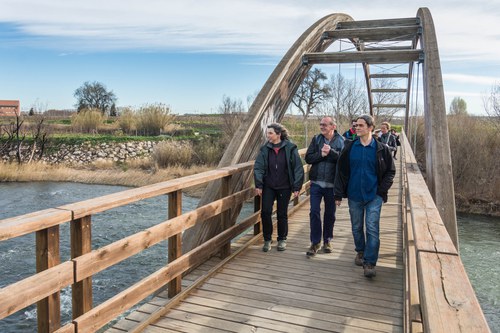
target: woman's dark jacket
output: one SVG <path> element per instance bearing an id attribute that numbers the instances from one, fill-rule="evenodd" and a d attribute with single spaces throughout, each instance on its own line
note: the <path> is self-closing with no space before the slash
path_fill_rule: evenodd
<path id="1" fill-rule="evenodd" d="M 324 143 L 324 136 L 321 134 L 317 135 L 312 139 L 305 156 L 306 163 L 311 164 L 311 168 L 309 172 L 309 179 L 315 181 L 324 181 L 333 184 L 335 178 L 336 164 L 340 153 L 344 146 L 344 139 L 336 130 L 330 143 L 331 149 L 329 154 L 323 157 L 320 153 Z"/>
<path id="2" fill-rule="evenodd" d="M 286 167 L 288 171 L 289 182 L 293 192 L 298 191 L 301 189 L 304 179 L 304 169 L 298 151 L 297 146 L 288 140 L 283 140 L 280 149 L 284 149 L 287 163 Z M 256 158 L 254 166 L 254 175 L 255 187 L 262 189 L 264 186 L 268 170 L 268 158 L 270 152 L 274 154 L 273 145 L 269 142 L 268 142 L 262 146 Z M 285 168 L 283 167 L 283 172 L 285 172 Z"/>
<path id="3" fill-rule="evenodd" d="M 396 170 L 392 154 L 387 145 L 375 140 L 377 147 L 376 155 L 377 157 L 377 174 L 378 182 L 377 195 L 381 196 L 384 202 L 387 202 L 387 197 L 388 191 L 392 185 Z M 348 183 L 350 176 L 350 151 L 354 142 L 360 139 L 358 138 L 353 141 L 346 140 L 344 148 L 341 153 L 337 162 L 337 169 L 334 186 L 334 194 L 335 200 L 341 200 L 348 197 L 347 188 L 348 190 Z"/>

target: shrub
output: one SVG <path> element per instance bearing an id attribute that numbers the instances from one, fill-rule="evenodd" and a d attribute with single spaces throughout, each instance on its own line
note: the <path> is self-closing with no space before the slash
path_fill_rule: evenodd
<path id="1" fill-rule="evenodd" d="M 191 144 L 186 142 L 172 141 L 164 141 L 159 143 L 154 147 L 152 156 L 154 161 L 158 168 L 164 168 L 170 166 L 182 165 L 183 166 L 190 166 L 192 162 L 194 154 L 194 151 Z"/>
<path id="2" fill-rule="evenodd" d="M 131 134 L 135 129 L 136 117 L 132 109 L 128 108 L 127 108 L 123 111 L 122 111 L 118 119 L 118 122 L 121 129 L 124 133 Z"/>
<path id="3" fill-rule="evenodd" d="M 78 130 L 82 132 L 91 133 L 97 133 L 99 125 L 103 123 L 104 118 L 100 110 L 96 109 L 84 109 L 77 114 L 72 117 L 72 126 L 74 130 Z"/>
<path id="4" fill-rule="evenodd" d="M 222 157 L 224 152 L 224 147 L 221 141 L 216 139 L 214 140 L 209 140 L 207 137 L 207 140 L 201 140 L 195 143 L 193 147 L 196 158 L 198 163 L 204 165 L 214 166 L 218 164 Z"/>
<path id="5" fill-rule="evenodd" d="M 160 135 L 165 126 L 172 122 L 174 118 L 174 116 L 170 114 L 171 112 L 170 108 L 163 104 L 159 103 L 157 104 L 147 105 L 140 108 L 137 114 L 137 129 L 140 134 L 145 135 Z"/>

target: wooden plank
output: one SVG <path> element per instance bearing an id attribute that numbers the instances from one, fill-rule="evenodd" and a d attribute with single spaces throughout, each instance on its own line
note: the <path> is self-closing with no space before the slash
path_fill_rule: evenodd
<path id="1" fill-rule="evenodd" d="M 17 237 L 48 228 L 70 221 L 72 217 L 71 211 L 52 208 L 27 214 L 0 220 L 0 241 L 1 241 Z"/>
<path id="2" fill-rule="evenodd" d="M 374 104 L 373 107 L 376 108 L 406 108 L 406 104 Z"/>
<path id="3" fill-rule="evenodd" d="M 476 297 L 459 256 L 439 253 L 418 252 L 418 274 L 419 278 L 420 294 L 423 299 L 422 304 L 424 332 L 490 332 L 488 325 Z"/>
<path id="4" fill-rule="evenodd" d="M 77 333 L 75 324 L 73 323 L 69 323 L 54 331 L 54 333 Z M 111 333 L 110 331 L 109 333 Z"/>
<path id="5" fill-rule="evenodd" d="M 388 74 L 370 74 L 370 79 L 387 78 L 408 78 L 408 74 L 404 74 L 400 73 L 396 74 L 390 74 L 386 73 Z"/>
<path id="6" fill-rule="evenodd" d="M 57 292 L 73 283 L 73 262 L 68 261 L 63 263 L 10 285 L 0 289 L 0 319 L 2 319 L 24 308 Z"/>
<path id="7" fill-rule="evenodd" d="M 223 178 L 221 182 L 220 193 L 220 198 L 227 197 L 231 192 L 231 176 L 226 176 L 228 177 Z M 232 223 L 231 216 L 231 208 L 221 213 L 220 219 L 220 223 L 222 226 L 222 230 L 226 230 L 231 227 Z M 220 256 L 222 259 L 228 257 L 231 251 L 231 242 L 229 241 L 223 245 L 220 252 Z"/>
<path id="8" fill-rule="evenodd" d="M 170 193 L 168 198 L 168 218 L 169 220 L 181 215 L 182 215 L 182 191 L 178 191 Z M 175 235 L 168 237 L 168 262 L 171 263 L 182 255 L 182 238 L 181 233 L 176 233 Z M 182 285 L 182 277 L 178 276 L 170 281 L 168 284 L 168 296 L 169 298 L 173 297 L 181 291 Z"/>
<path id="9" fill-rule="evenodd" d="M 79 281 L 96 273 L 142 251 L 147 248 L 181 232 L 199 222 L 214 216 L 231 207 L 252 197 L 253 197 L 253 189 L 247 189 L 231 196 L 211 203 L 192 211 L 154 226 L 145 230 L 117 241 L 85 255 L 75 258 L 75 279 Z"/>
<path id="10" fill-rule="evenodd" d="M 379 27 L 361 28 L 356 28 L 338 29 L 331 31 L 327 31 L 323 33 L 323 39 L 358 39 L 364 42 L 379 42 L 387 40 L 395 41 L 412 40 L 420 33 L 421 27 L 417 25 L 410 25 L 408 26 L 396 26 L 398 27 L 390 26 Z"/>
<path id="11" fill-rule="evenodd" d="M 204 303 L 203 299 L 211 299 L 216 300 L 230 304 L 246 305 L 263 310 L 270 309 L 274 312 L 283 313 L 302 317 L 306 316 L 311 319 L 320 319 L 333 322 L 344 325 L 376 330 L 379 331 L 392 331 L 393 323 L 380 322 L 365 318 L 358 318 L 355 313 L 336 314 L 332 312 L 330 307 L 326 307 L 321 298 L 316 302 L 308 302 L 300 300 L 288 299 L 283 300 L 280 297 L 256 298 L 254 293 L 248 293 L 248 295 L 240 294 L 236 295 L 222 292 L 218 292 L 206 290 L 196 290 L 193 294 L 194 297 L 188 301 L 200 305 Z"/>
<path id="12" fill-rule="evenodd" d="M 74 320 L 77 324 L 79 333 L 93 332 L 100 328 L 108 322 L 146 297 L 172 279 L 186 271 L 192 267 L 198 265 L 211 255 L 219 250 L 220 246 L 228 240 L 240 234 L 245 230 L 253 226 L 255 219 L 249 219 L 236 225 L 216 236 L 209 241 L 188 252 L 168 265 L 168 266 L 158 270 L 140 281 Z M 228 198 L 220 200 L 223 201 Z"/>
<path id="13" fill-rule="evenodd" d="M 58 208 L 73 211 L 73 218 L 79 218 L 135 202 L 141 200 L 160 195 L 169 193 L 205 183 L 220 178 L 247 170 L 251 170 L 253 166 L 253 161 L 252 161 L 201 173 L 137 188 L 131 189 L 87 200 L 58 207 Z"/>
<path id="14" fill-rule="evenodd" d="M 408 163 L 407 168 L 409 203 L 411 208 L 412 224 L 414 232 L 416 250 L 421 251 L 438 252 L 459 255 L 444 225 L 419 169 L 417 164 Z"/>
<path id="15" fill-rule="evenodd" d="M 403 50 L 401 51 L 377 51 L 369 52 L 365 51 L 353 52 L 323 52 L 307 53 L 303 55 L 303 64 L 308 65 L 334 63 L 367 63 L 371 64 L 406 63 L 423 60 L 423 52 L 420 50 Z"/>
<path id="16" fill-rule="evenodd" d="M 393 88 L 395 89 L 372 89 L 371 92 L 374 93 L 406 93 L 407 91 L 408 90 L 403 88 L 401 89 Z"/>
<path id="17" fill-rule="evenodd" d="M 390 50 L 394 51 L 407 50 L 415 49 L 413 47 L 409 45 L 405 46 L 393 45 L 388 45 L 386 46 L 365 46 L 363 49 L 363 51 L 386 51 Z"/>
<path id="18" fill-rule="evenodd" d="M 91 225 L 91 216 L 86 216 L 79 219 L 73 220 L 70 225 L 71 251 L 71 258 L 74 259 L 80 256 L 91 252 L 92 248 Z M 73 319 L 92 309 L 93 300 L 92 289 L 92 277 L 88 277 L 76 282 L 72 286 L 72 317 Z"/>
<path id="19" fill-rule="evenodd" d="M 337 29 L 344 29 L 365 28 L 383 27 L 394 26 L 399 26 L 420 25 L 420 20 L 416 17 L 411 17 L 409 18 L 383 19 L 373 20 L 361 20 L 341 22 L 336 25 Z"/>
<path id="20" fill-rule="evenodd" d="M 36 231 L 36 268 L 38 273 L 42 272 L 59 264 L 60 264 L 60 258 L 59 225 L 56 225 L 43 230 Z M 59 328 L 61 324 L 60 299 L 60 292 L 58 290 L 45 298 L 38 301 L 37 304 L 37 319 L 38 331 L 39 333 L 52 332 Z"/>

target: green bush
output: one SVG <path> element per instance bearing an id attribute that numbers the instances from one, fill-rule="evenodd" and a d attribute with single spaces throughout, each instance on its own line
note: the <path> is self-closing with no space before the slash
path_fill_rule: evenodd
<path id="1" fill-rule="evenodd" d="M 152 156 L 154 161 L 158 168 L 163 168 L 171 166 L 175 166 L 179 165 L 186 166 L 191 166 L 193 160 L 194 152 L 193 148 L 191 144 L 187 142 L 171 141 L 164 141 L 159 143 L 154 147 Z"/>
<path id="2" fill-rule="evenodd" d="M 165 126 L 172 122 L 174 118 L 169 107 L 163 104 L 160 103 L 156 104 L 148 105 L 141 107 L 137 113 L 137 124 L 136 124 L 138 133 L 142 135 L 160 135 Z"/>
<path id="3" fill-rule="evenodd" d="M 72 126 L 74 130 L 76 130 L 87 133 L 97 133 L 99 125 L 103 124 L 104 118 L 100 110 L 96 109 L 84 109 L 72 117 Z"/>

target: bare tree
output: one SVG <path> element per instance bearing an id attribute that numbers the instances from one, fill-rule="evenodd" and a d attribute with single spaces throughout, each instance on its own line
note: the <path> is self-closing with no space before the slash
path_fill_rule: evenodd
<path id="1" fill-rule="evenodd" d="M 483 96 L 483 102 L 484 108 L 490 119 L 497 128 L 500 128 L 500 83 L 497 83 L 492 86 L 491 91 L 489 96 Z"/>
<path id="2" fill-rule="evenodd" d="M 302 114 L 305 122 L 311 113 L 331 95 L 331 89 L 327 84 L 323 84 L 323 81 L 327 80 L 326 74 L 318 68 L 308 72 L 308 74 L 302 82 L 297 91 L 293 97 L 292 102 L 299 110 Z"/>
<path id="3" fill-rule="evenodd" d="M 105 86 L 101 83 L 96 81 L 92 82 L 86 81 L 82 86 L 75 90 L 74 96 L 77 100 L 76 106 L 78 112 L 84 109 L 100 109 L 103 115 L 108 112 L 111 107 L 116 101 L 117 99 L 113 91 L 108 91 Z"/>
<path id="4" fill-rule="evenodd" d="M 331 97 L 326 104 L 326 108 L 331 109 L 331 113 L 339 120 L 344 117 L 348 122 L 357 115 L 367 113 L 367 98 L 366 91 L 362 85 L 358 85 L 354 80 L 347 79 L 339 73 L 331 76 L 328 84 L 331 90 Z"/>
<path id="5" fill-rule="evenodd" d="M 384 92 L 379 93 L 374 93 L 374 104 L 405 104 L 406 95 L 404 93 Z M 374 108 L 374 113 L 375 119 L 382 119 L 391 122 L 394 115 L 402 109 L 396 108 Z M 393 80 L 385 78 L 381 78 L 374 81 L 373 88 L 378 89 L 390 89 L 399 88 Z"/>
<path id="6" fill-rule="evenodd" d="M 244 115 L 244 111 L 243 102 L 239 99 L 232 99 L 231 97 L 224 95 L 222 100 L 222 104 L 218 106 L 218 111 L 222 116 L 222 122 L 224 137 L 224 141 L 229 142 L 232 138 L 240 125 Z"/>

